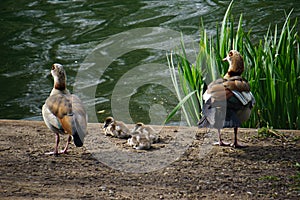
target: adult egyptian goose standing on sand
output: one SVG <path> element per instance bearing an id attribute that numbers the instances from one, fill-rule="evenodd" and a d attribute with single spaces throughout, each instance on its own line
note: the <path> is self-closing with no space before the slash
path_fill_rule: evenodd
<path id="1" fill-rule="evenodd" d="M 244 62 L 242 57 L 239 52 L 235 50 L 231 50 L 223 61 L 229 61 L 229 67 L 228 71 L 224 77 L 216 80 L 209 84 L 207 89 L 203 96 L 204 103 L 202 112 L 203 116 L 198 123 L 199 128 L 205 127 L 209 127 L 218 129 L 219 139 L 218 145 L 223 146 L 232 146 L 238 148 L 243 146 L 238 143 L 237 138 L 238 127 L 240 127 L 241 123 L 249 119 L 252 109 L 255 103 L 255 99 L 250 90 L 250 86 L 248 82 L 244 78 L 240 77 L 244 70 Z M 234 128 L 234 139 L 233 144 L 228 144 L 223 142 L 221 136 L 221 128 Z"/>
<path id="2" fill-rule="evenodd" d="M 68 146 L 71 141 L 73 136 L 74 144 L 78 147 L 83 146 L 84 138 L 87 133 L 87 115 L 83 105 L 80 99 L 75 95 L 70 93 L 66 87 L 66 74 L 64 69 L 61 64 L 53 64 L 52 66 L 51 73 L 54 79 L 54 86 L 50 94 L 42 108 L 42 113 L 44 121 L 48 128 L 53 131 L 56 135 L 56 142 L 55 147 L 53 152 L 45 153 L 52 155 L 52 154 L 57 155 L 63 153 L 67 153 Z M 60 134 L 68 134 L 68 138 L 64 150 L 58 152 L 58 147 L 60 139 Z"/>

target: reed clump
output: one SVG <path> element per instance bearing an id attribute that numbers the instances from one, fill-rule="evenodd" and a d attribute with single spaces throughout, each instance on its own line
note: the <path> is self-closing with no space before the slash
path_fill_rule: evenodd
<path id="1" fill-rule="evenodd" d="M 169 67 L 171 72 L 173 83 L 179 99 L 179 104 L 167 118 L 166 122 L 170 120 L 175 113 L 182 107 L 185 117 L 189 125 L 195 125 L 201 116 L 202 98 L 203 93 L 207 84 L 225 74 L 228 68 L 228 62 L 221 62 L 231 48 L 237 50 L 243 55 L 245 64 L 245 71 L 243 75 L 250 83 L 252 92 L 256 99 L 256 104 L 252 112 L 251 118 L 244 124 L 244 127 L 270 127 L 284 129 L 299 129 L 300 125 L 299 115 L 300 105 L 300 60 L 299 37 L 297 30 L 297 20 L 292 24 L 290 17 L 292 11 L 287 15 L 284 25 L 279 29 L 277 25 L 272 29 L 270 25 L 268 30 L 262 39 L 255 43 L 251 41 L 251 32 L 244 31 L 242 27 L 244 17 L 240 15 L 237 27 L 234 23 L 234 19 L 231 13 L 232 3 L 231 2 L 224 16 L 221 26 L 216 26 L 216 35 L 213 37 L 208 35 L 202 23 L 199 46 L 199 52 L 195 63 L 189 63 L 185 51 L 184 45 L 182 42 L 180 52 L 176 54 L 168 56 Z"/>

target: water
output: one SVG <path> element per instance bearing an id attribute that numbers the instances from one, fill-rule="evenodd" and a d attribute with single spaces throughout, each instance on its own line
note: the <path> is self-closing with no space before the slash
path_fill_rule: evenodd
<path id="1" fill-rule="evenodd" d="M 18 0 L 14 1 L 2 0 L 0 4 L 0 53 L 1 57 L 0 80 L 0 119 L 41 119 L 41 108 L 52 87 L 53 81 L 50 75 L 51 64 L 57 62 L 64 65 L 67 71 L 69 88 L 72 92 L 77 72 L 81 64 L 96 46 L 113 35 L 136 28 L 151 27 L 158 27 L 171 29 L 193 37 L 197 41 L 201 16 L 210 34 L 214 34 L 216 23 L 221 21 L 230 1 L 186 1 L 182 0 L 178 1 L 169 0 L 161 1 L 147 1 L 129 0 L 125 1 L 109 0 L 96 1 L 88 0 L 76 0 L 62 1 L 56 0 L 40 1 Z M 94 103 L 88 103 L 91 101 L 85 98 L 85 104 L 97 110 L 105 110 L 104 114 L 97 116 L 101 122 L 105 116 L 111 115 L 111 97 L 115 85 L 124 73 L 138 65 L 153 63 L 167 64 L 165 51 L 152 49 L 139 49 L 127 53 L 114 60 L 99 80 L 95 96 Z M 253 40 L 261 39 L 270 24 L 276 24 L 282 25 L 285 19 L 285 14 L 293 8 L 292 20 L 300 15 L 300 2 L 287 0 L 283 1 L 267 1 L 250 0 L 241 2 L 236 1 L 233 9 L 237 21 L 240 13 L 244 14 L 244 30 L 252 30 Z M 177 104 L 174 94 L 158 85 L 146 84 L 136 89 L 130 98 L 130 114 L 134 121 L 150 122 L 149 110 L 152 106 L 152 111 L 167 113 Z M 166 73 L 165 78 L 169 78 Z"/>

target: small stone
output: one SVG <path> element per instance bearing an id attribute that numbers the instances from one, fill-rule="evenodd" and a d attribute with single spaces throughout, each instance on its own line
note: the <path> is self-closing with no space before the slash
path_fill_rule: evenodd
<path id="1" fill-rule="evenodd" d="M 100 186 L 100 190 L 105 191 L 106 189 L 106 187 L 104 186 Z"/>
<path id="2" fill-rule="evenodd" d="M 110 195 L 114 194 L 114 191 L 112 190 L 110 190 L 108 191 Z"/>

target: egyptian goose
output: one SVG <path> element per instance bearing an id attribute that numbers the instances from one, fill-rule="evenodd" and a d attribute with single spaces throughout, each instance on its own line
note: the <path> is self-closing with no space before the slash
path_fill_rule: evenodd
<path id="1" fill-rule="evenodd" d="M 128 145 L 132 146 L 134 149 L 141 150 L 149 150 L 151 147 L 152 141 L 148 136 L 147 134 L 144 134 L 139 131 L 134 131 L 136 132 L 132 132 L 131 138 L 128 139 Z"/>
<path id="2" fill-rule="evenodd" d="M 130 136 L 130 132 L 127 126 L 124 122 L 120 121 L 116 121 L 113 117 L 107 117 L 105 120 L 103 128 L 104 130 L 104 134 L 119 138 L 129 138 Z"/>
<path id="3" fill-rule="evenodd" d="M 48 128 L 53 131 L 56 135 L 56 142 L 55 147 L 53 152 L 45 153 L 51 155 L 57 155 L 61 153 L 67 153 L 69 143 L 70 143 L 73 136 L 74 144 L 78 147 L 83 146 L 84 138 L 87 133 L 87 115 L 83 105 L 80 99 L 75 95 L 70 93 L 66 87 L 66 74 L 64 69 L 61 64 L 53 64 L 52 66 L 51 73 L 54 79 L 54 86 L 49 96 L 46 100 L 42 108 L 42 113 L 44 121 Z M 64 150 L 58 152 L 58 147 L 60 140 L 60 134 L 68 134 L 68 138 Z"/>
<path id="4" fill-rule="evenodd" d="M 133 134 L 139 132 L 142 134 L 148 135 L 147 136 L 151 141 L 151 143 L 155 143 L 159 142 L 159 137 L 158 133 L 154 128 L 149 125 L 145 125 L 144 123 L 140 122 L 138 122 L 132 130 L 131 133 L 131 135 L 135 135 Z"/>
<path id="5" fill-rule="evenodd" d="M 202 111 L 203 116 L 198 123 L 198 128 L 206 127 L 210 127 L 218 129 L 219 139 L 218 145 L 223 146 L 232 146 L 238 148 L 243 146 L 238 143 L 237 138 L 238 127 L 240 127 L 243 122 L 249 119 L 251 111 L 255 103 L 255 99 L 250 90 L 250 86 L 248 82 L 244 78 L 240 77 L 244 70 L 244 62 L 242 57 L 239 52 L 235 50 L 231 50 L 223 61 L 229 61 L 229 67 L 228 71 L 223 78 L 218 79 L 209 84 L 207 89 L 203 96 L 204 103 Z M 234 139 L 233 144 L 227 144 L 222 141 L 221 134 L 221 128 L 234 128 Z"/>

